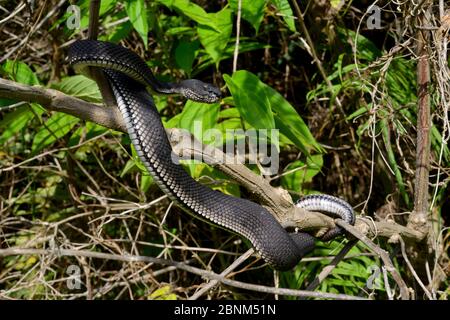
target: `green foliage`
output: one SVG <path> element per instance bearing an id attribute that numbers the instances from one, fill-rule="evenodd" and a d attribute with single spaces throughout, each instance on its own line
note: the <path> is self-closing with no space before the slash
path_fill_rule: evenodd
<path id="1" fill-rule="evenodd" d="M 384 295 L 384 286 L 380 285 L 382 282 L 382 273 L 375 273 L 374 270 L 380 268 L 380 261 L 376 258 L 370 257 L 364 255 L 365 247 L 358 245 L 352 248 L 346 256 L 352 257 L 340 262 L 333 270 L 326 280 L 319 285 L 318 290 L 323 292 L 340 293 L 357 296 L 362 288 L 367 290 L 368 281 L 371 281 L 370 289 L 378 294 Z M 281 285 L 288 285 L 296 288 L 303 287 L 314 279 L 320 272 L 325 267 L 329 264 L 330 259 L 320 259 L 322 260 L 301 263 L 295 268 L 293 272 L 282 272 L 280 279 Z M 314 251 L 315 255 L 321 257 L 328 257 L 336 255 L 342 247 L 341 243 L 334 241 L 326 244 L 319 244 Z M 374 275 L 379 277 L 372 277 Z"/>
<path id="2" fill-rule="evenodd" d="M 271 141 L 280 153 L 280 171 L 270 181 L 272 185 L 289 191 L 293 196 L 314 193 L 336 194 L 357 205 L 371 193 L 369 214 L 385 203 L 387 197 L 398 194 L 398 210 L 412 210 L 415 127 L 417 123 L 416 60 L 408 54 L 387 54 L 393 36 L 381 30 L 385 44 L 373 41 L 372 34 L 360 33 L 352 29 L 345 11 L 338 11 L 336 16 L 323 18 L 328 27 L 324 29 L 312 3 L 307 9 L 314 19 L 307 21 L 328 81 L 319 74 L 302 36 L 297 31 L 295 15 L 289 0 L 242 0 L 238 71 L 232 73 L 232 60 L 235 50 L 238 1 L 142 0 L 101 0 L 99 39 L 126 45 L 139 53 L 162 82 L 194 77 L 222 86 L 223 100 L 211 105 L 181 101 L 179 97 L 154 97 L 165 128 L 185 128 L 206 144 L 222 147 L 230 140 L 241 141 L 246 138 L 242 131 L 249 129 L 277 129 L 280 134 L 280 141 Z M 214 270 L 223 270 L 233 261 L 235 252 L 243 252 L 249 245 L 226 232 L 181 215 L 165 200 L 141 211 L 136 204 L 151 201 L 162 195 L 126 135 L 62 113 L 48 112 L 36 103 L 24 103 L 12 110 L 8 107 L 21 101 L 0 98 L 0 172 L 5 192 L 0 193 L 2 208 L 10 220 L 17 218 L 24 230 L 9 230 L 2 236 L 8 246 L 24 245 L 33 239 L 49 235 L 48 223 L 68 219 L 56 231 L 68 237 L 60 239 L 81 243 L 95 251 L 137 252 L 144 255 L 165 255 L 176 260 L 186 260 Z M 71 30 L 66 27 L 67 13 L 61 12 L 50 27 L 51 36 L 37 40 L 31 35 L 23 56 L 19 52 L 0 66 L 1 77 L 25 84 L 48 87 L 89 102 L 101 103 L 101 95 L 95 82 L 81 75 L 66 74 L 65 62 L 40 50 L 42 42 L 60 50 L 64 56 L 67 42 L 85 33 L 89 17 L 89 0 L 74 1 L 81 8 L 81 30 Z M 367 280 L 372 274 L 371 268 L 380 264 L 377 258 L 367 255 L 367 248 L 357 245 L 319 286 L 319 291 L 357 295 L 372 293 L 385 298 L 383 285 L 367 291 Z M 172 300 L 182 298 L 198 285 L 198 278 L 166 276 L 162 275 L 150 279 L 161 283 L 130 284 L 127 291 L 142 299 Z M 230 195 L 254 199 L 223 173 L 202 163 L 189 161 L 183 164 L 194 178 L 214 189 Z M 38 274 L 37 266 L 47 264 L 37 256 L 5 257 L 0 266 L 14 271 L 25 281 L 66 278 L 63 267 Z M 280 287 L 305 288 L 329 262 L 329 258 L 316 258 L 301 263 L 291 272 L 280 273 Z M 441 120 L 437 119 L 431 129 L 433 171 L 442 151 L 442 168 L 449 167 L 450 151 L 444 139 Z M 29 287 L 10 293 L 13 298 L 45 298 L 51 289 L 35 281 Z M 272 270 L 256 267 L 256 271 L 250 268 L 238 276 L 269 285 L 273 285 Z M 448 192 L 446 171 L 442 170 L 441 186 L 437 193 L 435 211 L 442 214 Z M 320 244 L 311 257 L 334 256 L 342 247 L 342 243 Z M 228 252 L 187 251 L 190 246 L 214 248 Z M 93 276 L 92 286 L 100 287 L 105 275 L 114 273 L 102 270 L 102 277 Z M 239 298 L 247 295 L 230 291 L 213 297 Z M 2 279 L 2 288 L 14 288 L 18 282 Z M 123 268 L 123 264 L 105 263 L 112 270 Z M 143 275 L 147 270 L 141 269 L 125 275 Z M 373 151 L 377 171 L 371 172 Z M 221 132 L 221 139 L 204 133 Z M 177 288 L 165 283 L 176 278 Z M 103 237 L 107 245 L 91 241 Z M 240 133 L 230 139 L 226 134 L 231 131 Z M 339 10 L 338 1 L 331 1 L 332 8 Z M 33 156 L 33 161 L 13 167 Z M 81 212 L 87 216 L 71 222 Z M 373 184 L 365 183 L 374 172 Z M 249 165 L 249 169 L 259 172 L 257 166 Z M 75 263 L 61 258 L 58 263 Z M 68 292 L 67 288 L 59 287 L 60 292 Z M 184 250 L 174 249 L 179 244 Z"/>
<path id="3" fill-rule="evenodd" d="M 240 115 L 253 127 L 257 129 L 271 129 L 276 128 L 289 139 L 303 152 L 308 156 L 311 150 L 322 152 L 322 148 L 317 143 L 306 125 L 292 105 L 287 101 L 275 90 L 262 82 L 253 74 L 245 70 L 241 70 L 234 73 L 232 77 L 224 74 L 224 79 L 227 84 Z"/>
<path id="4" fill-rule="evenodd" d="M 295 193 L 308 194 L 309 190 L 304 187 L 311 183 L 313 179 L 320 171 L 323 165 L 323 156 L 320 154 L 307 158 L 306 163 L 299 160 L 292 162 L 285 168 L 285 172 L 281 179 L 281 186 L 285 189 Z"/>
<path id="5" fill-rule="evenodd" d="M 39 85 L 39 80 L 33 72 L 28 65 L 22 62 L 18 61 L 15 62 L 8 59 L 3 65 L 0 70 L 1 72 L 7 74 L 11 79 L 21 83 L 31 85 Z"/>
<path id="6" fill-rule="evenodd" d="M 70 131 L 80 120 L 80 119 L 70 115 L 62 113 L 55 113 L 44 123 L 42 127 L 35 135 L 33 141 L 31 150 L 31 154 L 34 155 L 63 137 L 70 132 Z"/>
<path id="7" fill-rule="evenodd" d="M 269 1 L 272 2 L 278 10 L 281 15 L 282 15 L 283 19 L 288 27 L 289 31 L 294 32 L 296 32 L 296 28 L 293 11 L 289 3 L 289 0 L 273 0 Z"/>
<path id="8" fill-rule="evenodd" d="M 148 47 L 148 32 L 149 28 L 148 26 L 147 11 L 146 6 L 144 0 L 128 0 L 124 2 L 127 14 L 134 28 L 139 34 L 144 43 L 146 50 Z"/>
<path id="9" fill-rule="evenodd" d="M 241 14 L 243 19 L 247 21 L 252 25 L 256 32 L 258 32 L 261 23 L 264 16 L 264 12 L 267 0 L 241 0 Z M 228 2 L 233 10 L 237 15 L 238 9 L 238 0 L 229 0 Z"/>
<path id="10" fill-rule="evenodd" d="M 225 8 L 220 11 L 216 13 L 209 13 L 208 16 L 209 21 L 214 24 L 214 28 L 210 27 L 210 25 L 204 25 L 200 24 L 197 29 L 198 34 L 200 40 L 206 51 L 217 65 L 220 60 L 230 38 L 232 30 L 232 16 L 231 11 L 227 8 Z"/>
<path id="11" fill-rule="evenodd" d="M 94 102 L 100 102 L 102 101 L 100 92 L 95 81 L 92 80 L 82 75 L 77 75 L 75 76 L 67 77 L 63 79 L 52 87 L 67 94 L 87 101 Z"/>

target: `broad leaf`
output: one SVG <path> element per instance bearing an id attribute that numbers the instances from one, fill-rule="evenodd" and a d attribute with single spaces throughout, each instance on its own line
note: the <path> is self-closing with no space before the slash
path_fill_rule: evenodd
<path id="1" fill-rule="evenodd" d="M 36 134 L 33 140 L 32 147 L 32 154 L 35 154 L 64 136 L 81 120 L 68 114 L 60 113 L 59 112 L 54 114 L 46 121 L 44 126 L 42 126 L 40 131 Z"/>
<path id="2" fill-rule="evenodd" d="M 216 64 L 216 66 L 221 59 L 224 51 L 230 38 L 232 31 L 233 24 L 232 17 L 232 13 L 230 9 L 226 8 L 216 13 L 209 13 L 208 16 L 211 24 L 213 22 L 217 29 L 212 28 L 209 24 L 200 24 L 197 28 L 200 40 L 206 51 L 212 58 Z M 221 31 L 217 31 L 218 28 Z"/>
<path id="3" fill-rule="evenodd" d="M 175 50 L 175 60 L 178 66 L 183 69 L 189 76 L 192 70 L 192 66 L 195 59 L 197 52 L 198 47 L 199 48 L 199 41 L 181 41 L 178 45 Z"/>
<path id="4" fill-rule="evenodd" d="M 295 32 L 296 32 L 295 22 L 293 12 L 289 3 L 289 0 L 271 0 L 271 1 L 278 10 L 283 19 L 286 23 L 290 31 Z"/>
<path id="5" fill-rule="evenodd" d="M 290 173 L 283 175 L 281 179 L 281 184 L 284 189 L 296 192 L 304 193 L 305 188 L 302 186 L 306 183 L 312 182 L 312 178 L 319 173 L 323 164 L 323 158 L 321 154 L 316 154 L 307 159 L 306 163 L 298 160 L 293 162 L 288 165 L 284 172 L 290 172 Z"/>
<path id="6" fill-rule="evenodd" d="M 198 23 L 209 27 L 219 32 L 221 31 L 215 22 L 211 20 L 211 18 L 208 13 L 205 12 L 204 9 L 188 0 L 159 0 L 157 1 L 172 9 L 176 9 L 178 11 L 182 14 L 188 17 Z"/>
<path id="7" fill-rule="evenodd" d="M 30 120 L 34 118 L 34 115 L 27 107 L 23 106 L 14 111 L 7 114 L 0 122 L 0 131 L 3 131 L 0 137 L 0 144 L 3 144 L 10 138 L 21 131 L 27 124 Z"/>
<path id="8" fill-rule="evenodd" d="M 289 102 L 285 100 L 283 96 L 275 90 L 261 81 L 258 77 L 250 72 L 244 70 L 240 70 L 233 74 L 232 83 L 224 76 L 226 82 L 232 94 L 240 113 L 246 121 L 256 128 L 278 128 L 282 134 L 288 138 L 303 152 L 308 156 L 312 149 L 322 152 L 323 151 L 312 135 L 307 126 L 297 112 Z"/>
<path id="9" fill-rule="evenodd" d="M 139 34 L 144 42 L 145 48 L 148 48 L 148 25 L 146 8 L 144 0 L 126 0 L 125 5 L 126 11 L 134 28 Z"/>
<path id="10" fill-rule="evenodd" d="M 264 12 L 267 0 L 241 0 L 241 12 L 242 18 L 249 22 L 252 25 L 256 32 L 258 32 L 260 24 L 264 16 Z M 239 0 L 228 0 L 230 6 L 234 11 L 237 15 L 238 9 L 238 4 Z"/>
<path id="11" fill-rule="evenodd" d="M 5 72 L 14 80 L 21 83 L 31 85 L 38 85 L 39 82 L 36 76 L 30 68 L 25 63 L 18 61 L 15 62 L 8 59 L 2 66 L 3 71 Z"/>
<path id="12" fill-rule="evenodd" d="M 102 98 L 96 82 L 82 75 L 75 75 L 77 76 L 66 77 L 59 83 L 53 86 L 54 88 L 67 94 L 73 96 L 77 97 L 83 100 L 94 102 L 101 102 Z"/>
<path id="13" fill-rule="evenodd" d="M 275 124 L 269 101 L 265 93 L 264 84 L 257 78 L 257 82 L 248 71 L 236 71 L 232 77 L 224 74 L 224 79 L 232 95 L 241 116 L 252 126 L 257 129 L 275 129 Z"/>
<path id="14" fill-rule="evenodd" d="M 189 130 L 195 137 L 201 141 L 203 141 L 203 136 L 205 132 L 209 129 L 214 128 L 218 118 L 220 105 L 219 103 L 212 104 L 208 104 L 195 102 L 189 100 L 186 103 L 179 119 L 179 127 L 185 129 Z"/>

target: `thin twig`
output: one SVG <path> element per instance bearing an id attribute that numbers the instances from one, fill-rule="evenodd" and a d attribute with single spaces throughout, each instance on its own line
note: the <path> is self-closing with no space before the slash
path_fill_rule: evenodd
<path id="1" fill-rule="evenodd" d="M 273 294 L 293 296 L 302 296 L 323 299 L 354 300 L 366 300 L 366 299 L 358 297 L 341 294 L 310 292 L 303 290 L 299 290 L 280 288 L 274 288 L 266 286 L 251 284 L 233 280 L 227 279 L 220 275 L 213 272 L 190 266 L 185 263 L 158 258 L 143 256 L 121 254 L 121 255 L 83 250 L 63 249 L 52 250 L 11 247 L 7 249 L 0 249 L 0 256 L 25 255 L 54 255 L 58 257 L 65 256 L 82 257 L 86 257 L 119 261 L 132 263 L 133 262 L 140 262 L 153 263 L 168 266 L 173 266 L 179 269 L 213 280 L 217 280 L 223 284 L 242 289 Z"/>
<path id="2" fill-rule="evenodd" d="M 368 238 L 364 235 L 359 232 L 355 227 L 349 224 L 342 220 L 338 219 L 335 223 L 339 226 L 343 228 L 365 244 L 367 245 L 369 249 L 376 253 L 382 260 L 384 264 L 386 269 L 392 276 L 394 280 L 397 284 L 399 286 L 401 298 L 404 300 L 408 300 L 410 295 L 409 294 L 409 289 L 404 281 L 398 272 L 395 268 L 387 252 L 378 246 L 374 243 Z"/>
<path id="3" fill-rule="evenodd" d="M 230 265 L 221 273 L 219 274 L 223 277 L 225 277 L 233 271 L 241 264 L 246 260 L 254 253 L 254 249 L 252 248 L 243 254 Z M 189 298 L 188 300 L 196 300 L 204 294 L 216 286 L 219 282 L 218 280 L 213 280 L 208 283 L 201 289 Z"/>
<path id="4" fill-rule="evenodd" d="M 420 278 L 417 274 L 410 261 L 409 261 L 405 246 L 405 244 L 404 240 L 400 237 L 399 239 L 401 246 L 402 255 L 410 271 L 413 275 L 416 280 L 424 291 L 427 296 L 429 300 L 433 300 L 433 298 L 431 294 L 427 288 L 423 283 Z"/>
<path id="5" fill-rule="evenodd" d="M 306 289 L 308 291 L 314 291 L 327 276 L 332 272 L 338 264 L 339 262 L 343 260 L 345 256 L 353 247 L 353 246 L 357 244 L 358 240 L 357 239 L 353 239 L 348 242 L 334 258 L 328 265 L 324 267 L 320 274 L 310 283 Z"/>
<path id="6" fill-rule="evenodd" d="M 236 21 L 236 39 L 234 51 L 233 64 L 233 73 L 236 72 L 237 68 L 237 65 L 239 50 L 240 32 L 241 20 L 242 0 L 238 0 L 238 9 Z"/>

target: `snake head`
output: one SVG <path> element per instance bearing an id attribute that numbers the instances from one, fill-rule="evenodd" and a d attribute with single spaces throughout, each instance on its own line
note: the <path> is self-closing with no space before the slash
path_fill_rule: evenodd
<path id="1" fill-rule="evenodd" d="M 198 102 L 209 103 L 213 103 L 218 101 L 221 97 L 221 93 L 219 89 L 213 85 L 208 83 L 205 83 L 199 80 L 193 79 L 187 79 L 189 80 L 184 80 L 179 83 L 180 93 L 185 97 L 190 100 Z"/>

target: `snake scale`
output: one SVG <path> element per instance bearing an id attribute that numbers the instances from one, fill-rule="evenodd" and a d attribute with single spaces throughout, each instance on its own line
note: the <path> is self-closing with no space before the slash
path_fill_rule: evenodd
<path id="1" fill-rule="evenodd" d="M 314 248 L 315 238 L 306 233 L 288 233 L 280 224 L 264 207 L 248 200 L 227 195 L 204 186 L 195 180 L 178 164 L 173 161 L 174 157 L 172 149 L 159 115 L 151 96 L 145 88 L 150 87 L 154 92 L 164 94 L 180 94 L 190 100 L 211 103 L 218 101 L 221 96 L 220 91 L 214 86 L 195 79 L 190 79 L 175 83 L 165 83 L 158 81 L 144 61 L 132 51 L 121 46 L 106 42 L 90 40 L 77 40 L 69 47 L 68 62 L 78 72 L 90 75 L 86 67 L 98 67 L 102 69 L 111 87 L 124 120 L 130 138 L 140 158 L 159 186 L 167 195 L 181 207 L 196 217 L 236 233 L 248 239 L 266 262 L 275 269 L 287 270 L 295 266 L 303 256 Z M 355 217 L 351 206 L 341 199 L 326 195 L 311 195 L 301 199 L 296 205 L 305 209 L 319 211 L 343 219 L 353 225 Z M 323 239 L 328 240 L 343 232 L 337 227 L 327 232 Z"/>

